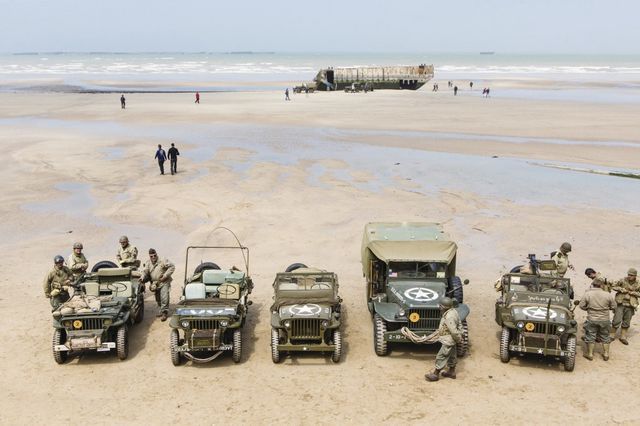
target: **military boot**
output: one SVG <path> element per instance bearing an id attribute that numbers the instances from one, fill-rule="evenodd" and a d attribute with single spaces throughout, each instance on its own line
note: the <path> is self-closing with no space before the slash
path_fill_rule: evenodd
<path id="1" fill-rule="evenodd" d="M 439 378 L 441 370 L 439 369 L 435 369 L 434 371 L 425 375 L 425 378 L 427 381 L 434 382 L 439 380 Z"/>
<path id="2" fill-rule="evenodd" d="M 584 357 L 591 361 L 592 360 L 593 360 L 594 349 L 595 347 L 595 343 L 587 343 L 587 345 L 586 349 L 583 354 Z"/>
<path id="3" fill-rule="evenodd" d="M 456 379 L 456 370 L 455 372 L 456 367 L 454 365 L 453 367 L 449 367 L 447 371 L 444 371 L 440 374 L 444 377 L 450 378 L 452 379 Z"/>
<path id="4" fill-rule="evenodd" d="M 603 358 L 606 362 L 607 361 L 609 360 L 609 356 L 610 344 L 606 343 L 604 344 L 603 345 Z"/>
<path id="5" fill-rule="evenodd" d="M 612 343 L 616 338 L 617 330 L 617 329 L 612 327 L 610 333 L 610 339 Z"/>
<path id="6" fill-rule="evenodd" d="M 628 345 L 629 343 L 626 337 L 627 337 L 628 328 L 621 328 L 620 342 L 624 344 L 624 345 Z"/>

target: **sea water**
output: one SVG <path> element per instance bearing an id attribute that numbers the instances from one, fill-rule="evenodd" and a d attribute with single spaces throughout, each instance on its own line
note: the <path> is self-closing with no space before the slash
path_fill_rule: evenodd
<path id="1" fill-rule="evenodd" d="M 435 79 L 443 90 L 446 80 L 452 80 L 466 90 L 468 81 L 475 81 L 478 97 L 483 86 L 495 81 L 515 79 L 533 79 L 564 83 L 565 90 L 547 90 L 521 89 L 492 90 L 492 96 L 535 97 L 543 99 L 578 100 L 589 98 L 591 94 L 598 93 L 592 100 L 606 102 L 640 102 L 640 55 L 583 55 L 505 54 L 498 52 L 490 55 L 477 53 L 459 54 L 433 53 L 398 54 L 386 53 L 323 53 L 231 52 L 226 53 L 204 52 L 123 53 L 105 52 L 71 53 L 64 52 L 20 53 L 0 54 L 0 91 L 34 90 L 39 91 L 162 91 L 271 90 L 312 80 L 319 69 L 329 67 L 433 64 L 435 68 Z M 422 90 L 431 90 L 431 85 L 427 84 Z"/>

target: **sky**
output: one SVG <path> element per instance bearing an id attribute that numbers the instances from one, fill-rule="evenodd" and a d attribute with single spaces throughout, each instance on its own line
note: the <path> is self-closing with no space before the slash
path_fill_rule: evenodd
<path id="1" fill-rule="evenodd" d="M 640 54 L 640 0 L 404 0 L 399 2 L 376 0 L 365 1 L 333 0 L 314 1 L 294 0 L 172 0 L 0 0 L 0 53 L 65 51 L 170 52 L 184 51 L 191 52 L 265 51 L 286 52 L 394 52 L 400 53 L 493 51 L 507 53 Z"/>

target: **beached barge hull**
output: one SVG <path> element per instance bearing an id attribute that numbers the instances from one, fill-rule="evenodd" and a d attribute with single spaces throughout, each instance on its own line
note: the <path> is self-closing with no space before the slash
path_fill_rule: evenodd
<path id="1" fill-rule="evenodd" d="M 415 66 L 362 67 L 329 68 L 320 70 L 315 79 L 317 90 L 341 90 L 353 84 L 367 84 L 375 89 L 399 89 L 417 90 L 433 78 L 433 65 L 422 65 Z"/>

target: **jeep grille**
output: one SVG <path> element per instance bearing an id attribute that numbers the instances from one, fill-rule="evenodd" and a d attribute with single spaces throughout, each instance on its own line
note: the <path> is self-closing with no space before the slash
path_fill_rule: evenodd
<path id="1" fill-rule="evenodd" d="M 81 330 L 93 330 L 102 329 L 103 325 L 104 319 L 100 318 L 83 318 L 82 320 L 81 318 L 82 325 L 83 326 L 78 329 Z"/>
<path id="2" fill-rule="evenodd" d="M 440 309 L 412 309 L 408 311 L 408 316 L 410 316 L 414 313 L 418 313 L 420 319 L 416 322 L 408 321 L 408 328 L 413 329 L 430 330 L 434 330 L 438 329 L 441 316 Z"/>
<path id="3" fill-rule="evenodd" d="M 290 335 L 292 339 L 317 339 L 321 337 L 320 331 L 322 319 L 291 319 L 291 330 Z"/>
<path id="4" fill-rule="evenodd" d="M 535 322 L 537 323 L 533 323 L 535 327 L 533 331 L 529 332 L 527 333 L 545 334 L 545 330 L 546 324 L 544 323 L 539 323 Z M 549 323 L 548 334 L 556 335 L 557 331 L 557 325 L 555 324 Z"/>
<path id="5" fill-rule="evenodd" d="M 220 328 L 219 321 L 211 319 L 191 319 L 190 322 L 190 328 L 193 329 L 203 330 L 216 329 Z"/>

